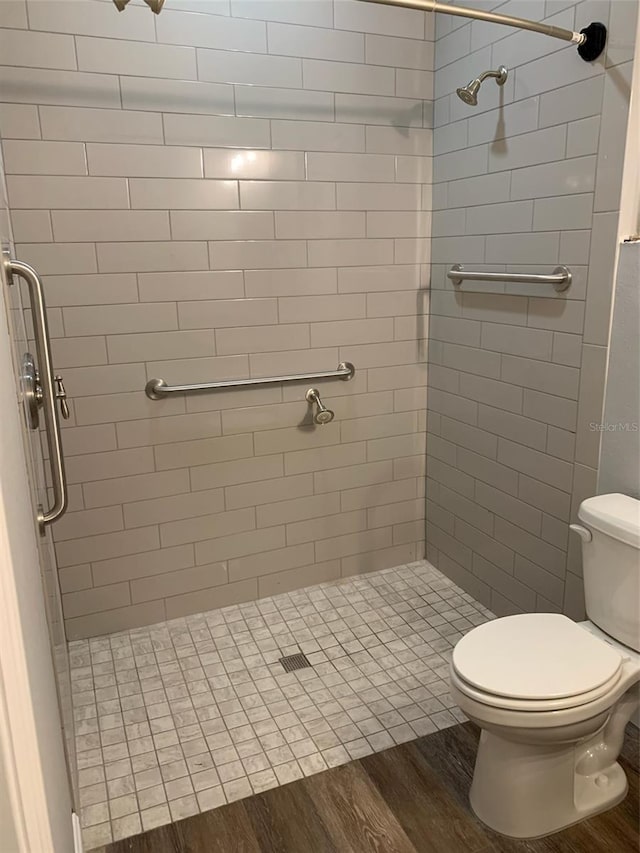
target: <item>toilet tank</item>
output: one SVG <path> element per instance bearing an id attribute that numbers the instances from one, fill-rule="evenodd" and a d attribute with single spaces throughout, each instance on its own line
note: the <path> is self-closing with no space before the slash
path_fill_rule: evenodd
<path id="1" fill-rule="evenodd" d="M 640 651 L 640 501 L 621 494 L 609 494 L 590 498 L 582 502 L 578 514 L 579 519 L 592 536 L 582 535 L 583 568 L 586 610 L 589 619 L 610 636 L 636 651 Z"/>

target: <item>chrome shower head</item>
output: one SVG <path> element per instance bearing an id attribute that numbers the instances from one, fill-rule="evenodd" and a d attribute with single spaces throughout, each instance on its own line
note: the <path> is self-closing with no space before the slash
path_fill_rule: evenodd
<path id="1" fill-rule="evenodd" d="M 477 78 L 470 82 L 467 86 L 463 87 L 457 88 L 456 93 L 461 100 L 468 105 L 472 106 L 476 106 L 478 102 L 477 97 L 477 93 L 482 82 Z"/>
<path id="2" fill-rule="evenodd" d="M 483 73 L 478 77 L 471 81 L 464 87 L 457 88 L 456 93 L 461 100 L 466 104 L 470 106 L 476 106 L 478 102 L 477 94 L 484 80 L 491 77 L 496 79 L 497 86 L 504 86 L 508 76 L 508 70 L 502 65 L 495 71 L 487 71 Z"/>
<path id="3" fill-rule="evenodd" d="M 331 422 L 335 418 L 335 413 L 323 405 L 318 389 L 314 388 L 309 388 L 305 396 L 308 402 L 317 406 L 317 410 L 313 418 L 314 422 L 319 425 L 323 425 Z"/>

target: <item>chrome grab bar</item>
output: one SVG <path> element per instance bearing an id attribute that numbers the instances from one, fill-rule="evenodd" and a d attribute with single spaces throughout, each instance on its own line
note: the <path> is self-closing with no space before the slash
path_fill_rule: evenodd
<path id="1" fill-rule="evenodd" d="M 557 292 L 565 291 L 572 283 L 572 274 L 569 268 L 563 265 L 555 268 L 552 274 L 528 274 L 501 272 L 487 272 L 466 270 L 461 264 L 455 264 L 447 273 L 447 278 L 452 281 L 454 285 L 460 285 L 464 280 L 471 281 L 484 281 L 518 283 L 552 284 Z"/>
<path id="2" fill-rule="evenodd" d="M 224 380 L 216 382 L 197 384 L 167 385 L 163 379 L 152 379 L 145 385 L 145 393 L 151 400 L 157 400 L 174 393 L 190 393 L 233 389 L 236 388 L 302 381 L 311 381 L 319 379 L 331 379 L 336 378 L 346 381 L 352 379 L 355 374 L 355 366 L 347 361 L 339 364 L 336 370 L 304 374 L 292 374 L 274 377 L 261 377 L 232 380 Z"/>
<path id="3" fill-rule="evenodd" d="M 60 518 L 67 509 L 68 499 L 64 461 L 58 415 L 56 404 L 60 399 L 63 417 L 69 416 L 65 390 L 61 377 L 54 375 L 52 362 L 45 300 L 42 281 L 35 269 L 26 263 L 11 258 L 5 253 L 4 262 L 9 284 L 14 284 L 13 277 L 18 276 L 24 280 L 28 287 L 33 318 L 34 332 L 39 371 L 36 375 L 43 408 L 52 477 L 53 503 L 46 511 L 41 504 L 37 508 L 37 518 L 40 531 L 44 536 L 45 527 Z M 35 422 L 37 429 L 37 416 Z"/>

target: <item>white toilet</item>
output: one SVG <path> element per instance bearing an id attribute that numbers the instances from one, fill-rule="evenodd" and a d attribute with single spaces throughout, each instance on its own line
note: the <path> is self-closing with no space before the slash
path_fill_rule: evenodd
<path id="1" fill-rule="evenodd" d="M 531 838 L 550 834 L 616 805 L 627 795 L 627 779 L 617 760 L 628 721 L 640 705 L 640 501 L 617 493 L 586 499 L 578 510 L 581 524 L 571 526 L 582 538 L 586 609 L 590 622 L 576 623 L 559 614 L 543 613 L 525 614 L 496 619 L 472 630 L 455 645 L 451 667 L 451 693 L 465 714 L 482 729 L 470 795 L 471 806 L 478 817 L 491 828 L 510 837 Z"/>

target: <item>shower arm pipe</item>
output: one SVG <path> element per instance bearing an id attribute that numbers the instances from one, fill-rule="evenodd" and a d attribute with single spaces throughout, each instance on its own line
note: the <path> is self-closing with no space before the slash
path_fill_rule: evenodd
<path id="1" fill-rule="evenodd" d="M 505 69 L 502 67 L 497 70 L 488 70 L 480 74 L 478 78 L 477 78 L 480 83 L 482 83 L 487 79 L 491 78 L 495 78 L 503 84 L 506 82 L 507 74 Z"/>
<path id="2" fill-rule="evenodd" d="M 494 23 L 535 32 L 585 47 L 590 37 L 590 33 L 585 31 L 579 33 L 559 27 L 530 20 L 506 15 L 496 12 L 492 12 L 441 3 L 436 0 L 359 0 L 363 2 L 368 2 L 401 7 L 428 12 L 441 13 Z"/>

